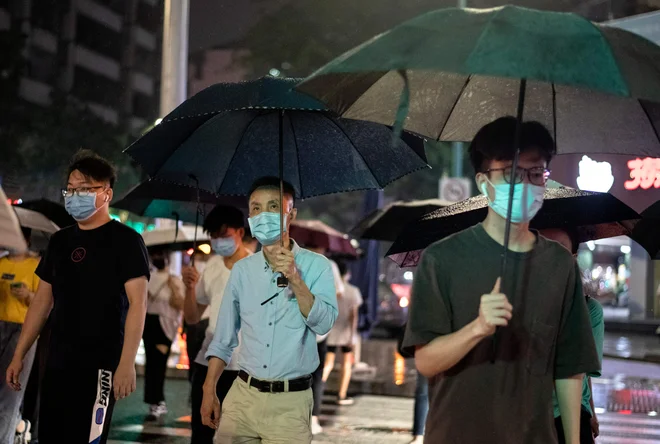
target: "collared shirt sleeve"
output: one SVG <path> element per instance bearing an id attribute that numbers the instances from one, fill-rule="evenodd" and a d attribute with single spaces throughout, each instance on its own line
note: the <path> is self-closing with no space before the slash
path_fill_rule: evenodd
<path id="1" fill-rule="evenodd" d="M 337 291 L 335 285 L 332 268 L 329 260 L 325 260 L 325 264 L 323 264 L 321 271 L 311 283 L 305 281 L 310 291 L 314 296 L 314 302 L 309 314 L 305 322 L 312 331 L 318 335 L 325 335 L 330 331 L 334 324 L 338 315 L 338 310 L 336 297 Z"/>
<path id="2" fill-rule="evenodd" d="M 220 359 L 229 365 L 233 351 L 238 345 L 238 333 L 240 329 L 240 316 L 239 291 L 241 284 L 241 277 L 240 268 L 237 263 L 233 268 L 224 292 L 216 324 L 215 332 L 205 357 L 207 360 L 211 357 L 215 357 Z"/>

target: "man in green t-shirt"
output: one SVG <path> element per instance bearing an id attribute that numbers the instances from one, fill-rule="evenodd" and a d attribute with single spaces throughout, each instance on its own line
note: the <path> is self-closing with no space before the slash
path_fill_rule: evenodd
<path id="1" fill-rule="evenodd" d="M 594 406 L 591 385 L 591 377 L 601 377 L 601 369 L 584 376 L 582 387 L 582 396 L 580 422 L 580 444 L 593 444 L 595 439 L 599 434 L 599 425 Z M 586 299 L 591 327 L 599 360 L 602 366 L 604 335 L 604 324 L 603 309 L 600 302 L 586 294 Z M 549 229 L 540 231 L 542 236 L 560 243 L 575 256 L 579 246 L 574 232 L 569 229 Z M 564 444 L 563 435 L 563 427 L 557 397 L 553 392 L 553 411 L 560 444 Z"/>
<path id="2" fill-rule="evenodd" d="M 471 444 L 483 443 L 548 444 L 557 442 L 552 409 L 552 393 L 556 385 L 566 441 L 571 444 L 579 444 L 580 402 L 583 376 L 600 368 L 578 272 L 571 254 L 558 244 L 546 239 L 529 229 L 529 222 L 542 206 L 549 164 L 555 152 L 554 141 L 545 127 L 537 122 L 524 122 L 521 127 L 519 164 L 514 175 L 513 212 L 507 266 L 502 275 L 501 265 L 517 119 L 506 116 L 486 125 L 477 133 L 470 146 L 470 158 L 475 170 L 478 189 L 489 199 L 488 215 L 482 223 L 435 243 L 426 249 L 416 272 L 412 291 L 410 313 L 403 345 L 404 349 L 414 351 L 417 369 L 429 379 L 429 411 L 424 441 L 434 443 Z"/>

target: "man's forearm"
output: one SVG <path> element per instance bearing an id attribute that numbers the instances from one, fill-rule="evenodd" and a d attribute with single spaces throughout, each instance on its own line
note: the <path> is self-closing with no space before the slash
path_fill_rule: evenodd
<path id="1" fill-rule="evenodd" d="M 225 369 L 227 364 L 221 359 L 216 357 L 211 357 L 208 361 L 208 366 L 207 375 L 204 384 L 204 391 L 210 390 L 214 393 L 216 389 L 219 379 L 221 375 Z"/>
<path id="2" fill-rule="evenodd" d="M 303 280 L 298 276 L 296 278 L 292 278 L 290 281 L 291 288 L 296 298 L 301 312 L 304 317 L 307 318 L 313 306 L 315 300 L 315 296 L 311 292 Z"/>
<path id="3" fill-rule="evenodd" d="M 423 375 L 427 377 L 432 377 L 453 367 L 465 357 L 484 337 L 477 334 L 475 326 L 475 320 L 458 331 L 450 334 L 441 336 L 415 351 L 415 361 L 418 371 Z"/>
<path id="4" fill-rule="evenodd" d="M 30 349 L 38 337 L 49 315 L 53 305 L 52 291 L 49 284 L 43 283 L 39 285 L 47 285 L 49 289 L 38 290 L 28 310 L 15 351 L 15 356 L 22 360 Z"/>
<path id="5" fill-rule="evenodd" d="M 138 303 L 131 303 L 128 310 L 124 330 L 124 341 L 120 363 L 131 365 L 134 365 L 135 359 L 143 333 L 145 317 L 146 317 L 146 305 Z"/>
<path id="6" fill-rule="evenodd" d="M 565 438 L 567 444 L 579 444 L 580 424 L 580 411 L 582 391 L 582 381 L 585 374 L 580 374 L 564 379 L 559 379 L 555 381 L 556 390 L 559 407 Z"/>
<path id="7" fill-rule="evenodd" d="M 191 324 L 195 324 L 200 321 L 203 310 L 197 302 L 196 295 L 196 291 L 193 287 L 193 289 L 186 289 L 185 293 L 183 310 L 186 323 Z"/>

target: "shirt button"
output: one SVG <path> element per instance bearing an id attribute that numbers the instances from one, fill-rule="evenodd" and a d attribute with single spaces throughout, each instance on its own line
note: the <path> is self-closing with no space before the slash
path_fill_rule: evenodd
<path id="1" fill-rule="evenodd" d="M 272 324 L 272 322 L 268 322 L 270 323 L 267 325 L 271 326 Z"/>
<path id="2" fill-rule="evenodd" d="M 266 369 L 267 367 L 267 365 L 263 365 L 263 368 Z"/>
<path id="3" fill-rule="evenodd" d="M 271 345 L 267 344 L 267 348 L 268 347 Z"/>

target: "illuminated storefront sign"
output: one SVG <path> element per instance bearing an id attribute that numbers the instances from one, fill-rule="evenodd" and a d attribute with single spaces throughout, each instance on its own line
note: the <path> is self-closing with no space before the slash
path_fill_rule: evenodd
<path id="1" fill-rule="evenodd" d="M 599 162 L 592 159 L 585 155 L 579 163 L 579 175 L 576 180 L 578 186 L 580 190 L 605 193 L 610 190 L 614 183 L 614 177 L 612 173 L 612 167 L 610 163 L 606 162 Z"/>
<path id="2" fill-rule="evenodd" d="M 660 187 L 660 159 L 647 157 L 648 158 L 642 159 L 638 158 L 628 161 L 627 164 L 630 171 L 630 176 L 631 180 L 625 182 L 624 185 L 625 189 L 630 190 L 636 190 L 640 188 L 646 190 L 650 189 L 652 187 L 659 189 Z"/>

